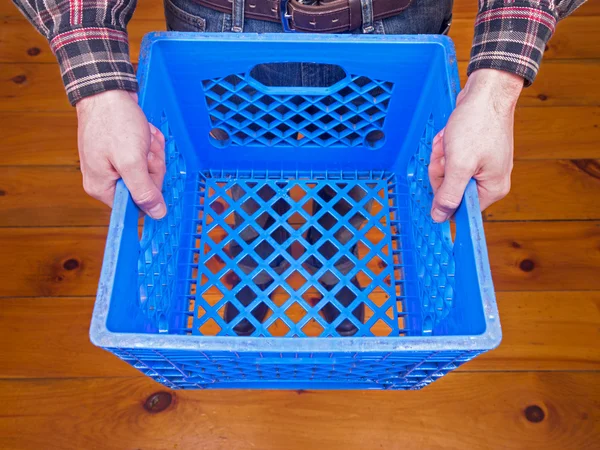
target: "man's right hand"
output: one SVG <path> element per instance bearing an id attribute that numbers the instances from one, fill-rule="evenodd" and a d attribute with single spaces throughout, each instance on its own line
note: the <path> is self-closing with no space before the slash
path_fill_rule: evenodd
<path id="1" fill-rule="evenodd" d="M 129 190 L 135 203 L 147 214 L 156 220 L 164 217 L 167 211 L 161 190 L 166 168 L 164 148 L 165 140 L 161 132 L 148 122 L 143 112 L 137 103 L 137 96 L 129 91 L 112 90 L 82 99 L 76 105 L 78 120 L 78 143 L 84 190 L 90 195 L 112 207 L 117 181 L 122 178 Z"/>

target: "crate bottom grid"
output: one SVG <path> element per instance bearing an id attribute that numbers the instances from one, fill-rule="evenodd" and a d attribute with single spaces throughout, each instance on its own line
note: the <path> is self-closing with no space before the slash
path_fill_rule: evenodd
<path id="1" fill-rule="evenodd" d="M 357 336 L 396 336 L 409 334 L 406 303 L 405 274 L 412 269 L 403 259 L 403 243 L 407 238 L 402 221 L 407 221 L 408 195 L 402 195 L 395 174 L 383 171 L 373 172 L 308 172 L 215 170 L 201 172 L 197 177 L 198 192 L 195 213 L 187 226 L 191 228 L 191 247 L 179 250 L 189 254 L 189 274 L 184 327 L 175 331 L 186 334 L 236 336 L 234 328 L 243 320 L 248 320 L 255 329 L 253 336 L 268 337 L 338 337 L 337 327 L 347 319 L 357 327 Z M 329 303 L 339 315 L 329 324 L 322 310 Z M 264 320 L 258 320 L 252 312 L 263 303 L 268 308 Z M 227 324 L 225 317 L 226 308 L 233 308 L 238 315 Z M 364 308 L 364 320 L 357 319 L 359 308 Z"/>

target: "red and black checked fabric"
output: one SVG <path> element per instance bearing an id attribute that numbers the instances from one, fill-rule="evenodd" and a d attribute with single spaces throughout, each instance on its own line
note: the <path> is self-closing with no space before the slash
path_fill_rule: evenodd
<path id="1" fill-rule="evenodd" d="M 537 75 L 546 45 L 554 32 L 557 22 L 567 16 L 587 0 L 479 0 L 479 11 L 475 24 L 475 32 L 468 71 L 468 75 L 477 69 L 488 68 L 502 70 L 516 74 L 524 78 L 526 85 L 530 85 Z"/>
<path id="2" fill-rule="evenodd" d="M 138 87 L 133 67 L 130 61 L 128 39 L 126 28 L 136 5 L 136 0 L 12 0 L 16 5 L 41 34 L 46 37 L 60 65 L 62 79 L 70 102 L 73 106 L 82 98 L 108 90 L 118 89 L 136 92 Z"/>
<path id="3" fill-rule="evenodd" d="M 12 0 L 36 28 L 48 39 L 60 65 L 62 78 L 71 104 L 76 104 L 80 99 L 107 90 L 117 89 L 137 91 L 137 84 L 130 58 L 126 28 L 136 5 L 136 0 Z M 479 11 L 475 25 L 475 33 L 468 72 L 483 68 L 499 69 L 522 76 L 527 84 L 532 83 L 538 71 L 546 44 L 554 32 L 557 21 L 566 17 L 586 0 L 479 0 Z"/>

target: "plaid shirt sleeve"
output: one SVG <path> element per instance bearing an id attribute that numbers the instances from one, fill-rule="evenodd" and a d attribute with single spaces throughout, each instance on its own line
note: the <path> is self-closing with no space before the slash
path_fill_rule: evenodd
<path id="1" fill-rule="evenodd" d="M 469 76 L 476 69 L 489 68 L 507 71 L 523 77 L 526 85 L 530 85 L 536 77 L 546 45 L 553 33 L 557 22 L 570 14 L 587 0 L 479 0 L 479 11 L 475 24 L 475 32 L 468 72 Z"/>
<path id="2" fill-rule="evenodd" d="M 73 106 L 82 98 L 108 90 L 118 89 L 137 92 L 137 83 L 133 67 L 130 61 L 128 38 L 126 28 L 136 5 L 136 0 L 12 0 L 15 4 L 40 33 L 48 39 L 50 46 L 60 65 L 62 79 L 70 102 Z"/>

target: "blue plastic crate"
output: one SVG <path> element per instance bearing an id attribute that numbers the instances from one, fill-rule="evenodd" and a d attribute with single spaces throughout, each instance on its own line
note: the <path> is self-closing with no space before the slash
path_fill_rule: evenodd
<path id="1" fill-rule="evenodd" d="M 252 35 L 156 33 L 144 38 L 139 69 L 140 103 L 148 117 L 166 136 L 167 171 L 163 191 L 170 211 L 163 221 L 145 220 L 141 242 L 138 236 L 138 212 L 122 182 L 118 184 L 90 335 L 93 341 L 169 388 L 238 388 L 419 389 L 500 342 L 501 334 L 475 183 L 471 182 L 456 216 L 456 236 L 453 244 L 449 224 L 434 224 L 429 215 L 432 193 L 426 172 L 433 136 L 447 123 L 459 86 L 454 48 L 449 38 L 438 36 L 376 36 Z M 275 74 L 280 63 L 333 64 L 337 79 L 328 86 L 305 87 L 265 81 L 255 74 L 266 64 Z M 342 337 L 337 331 L 344 320 L 354 323 L 356 335 Z M 250 336 L 239 336 L 235 326 L 250 321 Z M 332 305 L 337 313 L 333 320 L 324 314 L 323 305 Z M 256 320 L 253 310 L 267 307 L 265 320 Z M 234 320 L 224 320 L 225 308 L 234 308 Z M 354 313 L 364 307 L 365 317 L 360 321 Z M 343 291 L 351 303 L 340 301 Z"/>

